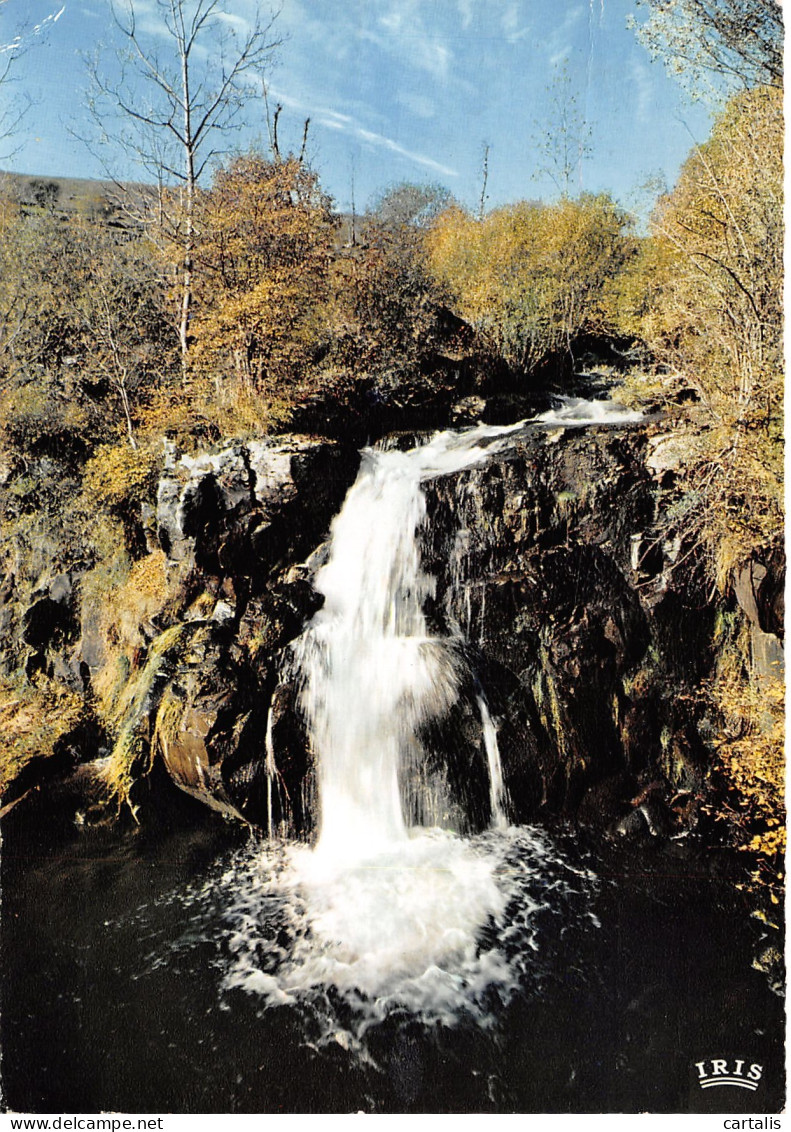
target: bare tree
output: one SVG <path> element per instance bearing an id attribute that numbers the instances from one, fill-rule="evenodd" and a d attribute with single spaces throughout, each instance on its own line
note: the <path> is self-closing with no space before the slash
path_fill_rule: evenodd
<path id="1" fill-rule="evenodd" d="M 482 157 L 482 185 L 479 206 L 478 219 L 483 220 L 486 205 L 489 165 L 489 159 L 490 145 L 484 142 Z"/>
<path id="2" fill-rule="evenodd" d="M 592 151 L 589 142 L 591 129 L 580 109 L 577 96 L 574 91 L 567 60 L 557 70 L 548 90 L 550 98 L 548 121 L 535 123 L 539 130 L 536 140 L 536 148 L 545 162 L 536 173 L 547 175 L 553 182 L 563 198 L 568 198 L 575 181 L 578 191 L 582 192 L 582 164 Z"/>
<path id="3" fill-rule="evenodd" d="M 5 47 L 0 47 L 0 91 L 3 105 L 0 111 L 0 144 L 2 148 L 0 155 L 3 159 L 9 158 L 17 151 L 13 148 L 8 148 L 10 140 L 14 135 L 29 106 L 29 99 L 21 102 L 12 100 L 9 96 L 9 89 L 12 79 L 12 67 L 14 56 L 12 52 Z"/>
<path id="4" fill-rule="evenodd" d="M 662 58 L 670 71 L 680 77 L 697 93 L 731 93 L 734 87 L 751 87 L 758 85 L 783 86 L 783 11 L 777 0 L 637 0 L 650 14 L 644 24 L 631 21 L 640 39 L 655 58 Z"/>
<path id="5" fill-rule="evenodd" d="M 152 26 L 150 5 L 146 5 L 146 22 L 139 21 L 140 0 L 111 0 L 112 14 L 121 45 L 116 54 L 118 67 L 108 71 L 102 66 L 101 55 L 88 62 L 94 91 L 90 107 L 103 139 L 119 144 L 159 189 L 159 216 L 167 235 L 179 249 L 180 296 L 178 326 L 183 372 L 187 369 L 193 289 L 196 194 L 200 180 L 212 160 L 228 148 L 228 134 L 244 124 L 243 109 L 248 98 L 261 95 L 262 74 L 280 41 L 273 37 L 274 15 L 265 21 L 258 7 L 250 22 L 229 16 L 219 0 L 153 0 L 157 26 Z"/>

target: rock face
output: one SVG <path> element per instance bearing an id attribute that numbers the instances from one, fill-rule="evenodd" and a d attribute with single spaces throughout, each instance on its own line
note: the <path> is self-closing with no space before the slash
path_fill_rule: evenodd
<path id="1" fill-rule="evenodd" d="M 285 437 L 273 442 L 250 442 L 196 458 L 170 456 L 158 490 L 157 529 L 159 544 L 166 553 L 170 587 L 183 593 L 188 617 L 199 622 L 172 668 L 171 676 L 152 707 L 151 745 L 179 787 L 214 808 L 262 825 L 280 825 L 285 818 L 283 799 L 303 794 L 308 771 L 306 745 L 301 735 L 295 767 L 284 752 L 274 784 L 270 749 L 273 734 L 280 734 L 273 694 L 283 663 L 280 650 L 298 634 L 317 602 L 298 564 L 326 538 L 328 526 L 356 473 L 357 453 L 334 444 L 306 437 Z M 299 806 L 289 806 L 289 822 L 296 833 L 305 825 Z"/>
<path id="2" fill-rule="evenodd" d="M 429 568 L 439 579 L 434 615 L 447 632 L 461 631 L 476 651 L 481 681 L 499 727 L 500 750 L 514 818 L 521 821 L 542 812 L 586 815 L 607 822 L 630 810 L 636 796 L 657 774 L 666 774 L 666 796 L 699 787 L 705 753 L 684 707 L 684 694 L 710 667 L 714 611 L 692 578 L 683 574 L 669 581 L 671 561 L 678 548 L 652 541 L 656 486 L 644 461 L 645 431 L 588 427 L 584 432 L 533 436 L 513 455 L 432 484 L 428 496 L 427 548 Z"/>
<path id="3" fill-rule="evenodd" d="M 404 783 L 405 802 L 415 815 L 444 808 L 456 826 L 480 829 L 491 817 L 482 727 L 475 697 L 483 694 L 497 726 L 511 818 L 522 821 L 543 814 L 577 815 L 626 835 L 666 833 L 694 820 L 708 761 L 692 693 L 713 669 L 716 612 L 695 572 L 678 563 L 679 544 L 658 540 L 653 532 L 659 479 L 666 473 L 651 427 L 536 430 L 486 464 L 427 483 L 427 516 L 422 536 L 424 564 L 438 584 L 428 613 L 433 634 L 458 641 L 469 673 L 462 703 L 426 736 L 425 791 Z M 298 686 L 289 646 L 319 603 L 309 584 L 332 516 L 357 469 L 354 456 L 317 442 L 292 439 L 269 445 L 250 445 L 174 465 L 160 487 L 159 538 L 181 583 L 212 593 L 214 604 L 161 700 L 154 734 L 170 774 L 183 790 L 273 831 L 309 834 L 315 819 L 315 779 L 298 706 Z M 774 607 L 763 566 L 751 575 L 767 610 Z M 756 632 L 771 637 L 767 611 L 760 616 L 755 598 Z"/>
<path id="4" fill-rule="evenodd" d="M 784 573 L 779 562 L 770 558 L 764 563 L 754 559 L 740 571 L 735 580 L 734 588 L 737 601 L 747 618 L 749 626 L 753 675 L 759 688 L 765 682 L 783 671 L 784 658 L 782 642 L 784 619 L 784 592 L 783 581 Z"/>
<path id="5" fill-rule="evenodd" d="M 422 548 L 425 569 L 437 582 L 427 613 L 431 633 L 454 641 L 465 662 L 462 695 L 451 713 L 423 736 L 428 761 L 402 791 L 411 814 L 435 821 L 441 809 L 456 828 L 479 829 L 492 818 L 482 700 L 496 725 L 511 820 L 521 821 L 543 815 L 575 816 L 628 836 L 658 836 L 694 824 L 709 761 L 702 712 L 694 693 L 716 664 L 716 608 L 678 543 L 657 538 L 655 524 L 659 488 L 678 452 L 655 425 L 533 429 L 486 464 L 427 482 Z M 315 773 L 298 703 L 299 683 L 290 647 L 321 602 L 311 586 L 333 519 L 358 471 L 357 450 L 314 437 L 288 436 L 238 444 L 193 458 L 169 452 L 149 528 L 149 549 L 165 552 L 167 601 L 143 634 L 146 642 L 122 692 L 128 705 L 113 752 L 126 760 L 133 806 L 145 804 L 143 781 L 153 762 L 192 798 L 272 832 L 308 837 L 316 819 Z M 91 608 L 78 606 L 79 578 L 50 568 L 13 614 L 29 666 L 63 674 L 73 688 L 89 688 L 105 659 Z M 780 662 L 782 561 L 754 562 L 739 580 L 729 612 L 747 619 L 758 669 Z"/>

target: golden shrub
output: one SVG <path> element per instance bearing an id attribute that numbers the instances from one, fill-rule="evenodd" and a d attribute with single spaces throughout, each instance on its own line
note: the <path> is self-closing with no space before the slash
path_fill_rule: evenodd
<path id="1" fill-rule="evenodd" d="M 721 729 L 714 743 L 717 756 L 717 767 L 727 791 L 723 809 L 735 832 L 739 849 L 754 855 L 753 880 L 768 885 L 774 901 L 780 867 L 786 846 L 785 799 L 785 692 L 783 672 L 759 675 L 751 670 L 749 627 L 743 626 L 738 631 L 726 626 L 722 632 L 722 646 L 717 671 L 711 686 L 712 700 L 721 721 Z"/>
<path id="2" fill-rule="evenodd" d="M 161 454 L 152 446 L 133 448 L 127 443 L 103 445 L 85 466 L 83 488 L 88 502 L 94 501 L 104 508 L 120 513 L 150 498 L 154 493 L 162 460 Z"/>
<path id="3" fill-rule="evenodd" d="M 78 726 L 83 717 L 85 708 L 82 697 L 58 682 L 42 677 L 33 684 L 19 684 L 7 679 L 0 680 L 0 732 L 4 736 L 0 754 L 0 798 L 28 763 L 35 759 L 53 756 L 59 742 Z"/>

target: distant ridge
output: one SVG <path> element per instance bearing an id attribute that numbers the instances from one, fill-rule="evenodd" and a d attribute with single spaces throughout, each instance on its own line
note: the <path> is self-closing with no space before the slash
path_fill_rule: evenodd
<path id="1" fill-rule="evenodd" d="M 24 208 L 39 209 L 64 217 L 78 215 L 115 227 L 127 229 L 137 227 L 132 214 L 126 205 L 129 192 L 141 202 L 146 195 L 153 195 L 155 187 L 141 183 L 117 183 L 109 179 L 104 180 L 17 173 L 0 170 L 0 191 L 13 196 Z"/>
<path id="2" fill-rule="evenodd" d="M 65 217 L 77 215 L 121 229 L 134 230 L 140 226 L 127 202 L 127 194 L 135 194 L 141 204 L 146 195 L 152 196 L 157 192 L 154 185 L 138 182 L 116 182 L 112 180 L 65 177 L 12 172 L 0 170 L 0 193 L 9 193 L 20 202 L 23 208 L 40 209 Z M 358 215 L 355 219 L 355 240 L 352 239 L 353 217 L 347 213 L 335 213 L 339 227 L 336 236 L 336 247 L 348 246 L 360 240 L 364 216 Z"/>

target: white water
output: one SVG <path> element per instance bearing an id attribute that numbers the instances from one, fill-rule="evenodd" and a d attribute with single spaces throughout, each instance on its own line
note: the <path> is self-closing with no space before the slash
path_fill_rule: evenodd
<path id="1" fill-rule="evenodd" d="M 265 739 L 267 786 L 267 830 L 270 841 L 275 836 L 273 817 L 273 792 L 276 780 L 276 768 L 273 737 L 273 713 L 270 705 L 267 720 Z"/>
<path id="2" fill-rule="evenodd" d="M 593 401 L 574 397 L 561 398 L 561 405 L 538 416 L 535 421 L 555 426 L 576 427 L 601 424 L 612 425 L 636 423 L 642 419 L 642 412 L 630 410 L 612 400 Z"/>
<path id="3" fill-rule="evenodd" d="M 304 681 L 301 698 L 317 764 L 320 807 L 320 834 L 315 856 L 325 862 L 359 861 L 409 840 L 400 802 L 399 768 L 406 764 L 420 726 L 445 714 L 457 698 L 459 675 L 454 651 L 442 640 L 429 636 L 423 608 L 435 582 L 422 570 L 417 533 L 426 510 L 422 482 L 484 461 L 491 452 L 491 445 L 515 430 L 481 427 L 462 433 L 439 433 L 427 444 L 408 452 L 366 450 L 358 477 L 333 525 L 329 557 L 313 584 L 326 600 L 299 643 L 298 662 Z"/>
<path id="4" fill-rule="evenodd" d="M 197 885 L 175 889 L 139 907 L 132 920 L 139 938 L 150 943 L 145 969 L 190 970 L 189 954 L 204 968 L 207 950 L 222 973 L 219 986 L 222 1008 L 233 1010 L 235 991 L 257 996 L 263 1008 L 294 1008 L 294 1023 L 303 1030 L 306 1044 L 337 1044 L 369 1056 L 363 1043 L 367 1031 L 389 1018 L 453 1025 L 467 1018 L 482 1028 L 497 1023 L 502 1006 L 520 988 L 531 992 L 557 971 L 557 951 L 562 935 L 599 926 L 590 904 L 596 890 L 594 874 L 569 862 L 542 830 L 511 827 L 461 839 L 440 830 L 427 830 L 372 866 L 360 863 L 308 881 L 315 859 L 306 848 L 275 842 L 240 849 Z M 178 905 L 177 918 L 167 917 L 165 930 L 157 928 L 162 907 Z M 172 923 L 182 926 L 174 937 Z"/>
<path id="5" fill-rule="evenodd" d="M 496 728 L 484 696 L 478 694 L 477 701 L 482 723 L 483 734 L 490 779 L 490 801 L 492 817 L 492 825 L 496 828 L 502 829 L 507 828 L 506 806 L 507 796 L 504 782 Z"/>
<path id="6" fill-rule="evenodd" d="M 483 462 L 518 426 L 442 433 L 410 452 L 365 450 L 359 474 L 332 526 L 329 553 L 313 584 L 325 601 L 294 649 L 302 680 L 300 701 L 306 719 L 317 770 L 320 809 L 319 837 L 315 849 L 290 847 L 278 884 L 295 926 L 295 943 L 274 973 L 241 961 L 230 983 L 261 994 L 273 1005 L 327 984 L 376 1004 L 379 1012 L 393 1002 L 448 1018 L 482 988 L 510 981 L 508 966 L 497 953 L 479 949 L 479 932 L 484 925 L 502 923 L 508 897 L 495 875 L 503 855 L 441 829 L 409 829 L 403 815 L 399 772 L 420 760 L 418 735 L 421 725 L 444 715 L 457 700 L 460 674 L 456 642 L 431 636 L 423 608 L 435 584 L 421 566 L 418 532 L 425 514 L 424 481 Z M 478 699 L 488 769 L 493 826 L 506 831 L 505 799 L 495 727 L 482 694 Z"/>

